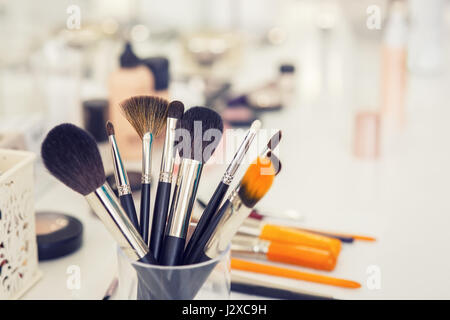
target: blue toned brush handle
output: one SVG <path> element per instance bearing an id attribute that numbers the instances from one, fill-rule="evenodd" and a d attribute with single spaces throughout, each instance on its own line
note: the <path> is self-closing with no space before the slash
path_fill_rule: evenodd
<path id="1" fill-rule="evenodd" d="M 161 265 L 172 266 L 178 265 L 182 262 L 183 252 L 185 245 L 185 238 L 181 238 L 175 237 L 169 235 L 165 235 L 164 240 L 163 247 L 161 252 L 159 261 Z"/>
<path id="2" fill-rule="evenodd" d="M 162 246 L 168 213 L 169 204 L 170 200 L 171 187 L 171 183 L 165 182 L 160 181 L 158 184 L 154 207 L 153 213 L 152 226 L 150 238 L 150 249 L 154 254 L 156 259 L 160 258 L 159 257 Z"/>
<path id="3" fill-rule="evenodd" d="M 189 256 L 191 256 L 193 251 L 197 248 L 197 244 L 200 238 L 208 227 L 212 219 L 216 213 L 221 203 L 224 198 L 229 186 L 221 181 L 214 193 L 203 212 L 199 221 L 186 247 L 184 255 L 184 264 L 187 264 L 187 261 L 189 261 Z"/>
<path id="4" fill-rule="evenodd" d="M 222 206 L 212 218 L 210 222 L 201 235 L 195 245 L 191 251 L 190 255 L 185 255 L 184 264 L 191 264 L 201 262 L 203 262 L 210 259 L 204 254 L 205 248 L 209 240 L 216 229 L 222 217 L 225 213 L 231 204 L 231 202 L 227 199 Z"/>
<path id="5" fill-rule="evenodd" d="M 143 239 L 146 244 L 148 244 L 149 240 L 149 235 L 150 213 L 150 199 L 151 185 L 149 184 L 142 184 L 141 194 L 140 215 L 140 232 Z"/>
<path id="6" fill-rule="evenodd" d="M 139 230 L 139 224 L 135 207 L 133 199 L 131 194 L 120 195 L 120 202 L 124 210 L 127 214 L 130 220 L 136 229 Z"/>

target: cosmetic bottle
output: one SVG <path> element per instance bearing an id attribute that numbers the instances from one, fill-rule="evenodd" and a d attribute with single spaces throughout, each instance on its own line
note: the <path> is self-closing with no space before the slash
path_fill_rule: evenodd
<path id="1" fill-rule="evenodd" d="M 282 64 L 279 68 L 279 73 L 278 84 L 280 91 L 283 106 L 290 106 L 295 93 L 296 83 L 295 70 L 295 66 L 291 64 Z"/>
<path id="2" fill-rule="evenodd" d="M 391 4 L 388 20 L 386 25 L 382 49 L 381 91 L 381 110 L 384 119 L 388 120 L 388 125 L 401 126 L 404 122 L 404 105 L 406 81 L 407 46 L 407 15 L 406 8 L 403 2 L 396 1 Z"/>
<path id="3" fill-rule="evenodd" d="M 109 117 L 116 129 L 116 136 L 117 142 L 121 149 L 121 154 L 124 160 L 129 161 L 139 161 L 141 156 L 142 148 L 141 140 L 133 128 L 121 113 L 119 104 L 124 100 L 132 96 L 139 95 L 150 95 L 154 93 L 155 83 L 155 79 L 152 73 L 134 53 L 130 43 L 126 43 L 125 48 L 120 57 L 120 68 L 116 70 L 110 75 L 109 82 Z"/>

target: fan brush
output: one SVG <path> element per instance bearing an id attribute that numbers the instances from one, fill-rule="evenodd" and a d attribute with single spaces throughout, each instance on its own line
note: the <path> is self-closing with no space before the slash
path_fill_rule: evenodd
<path id="1" fill-rule="evenodd" d="M 139 222 L 141 235 L 148 245 L 149 239 L 149 231 L 151 220 L 150 202 L 151 182 L 151 159 L 152 145 L 154 138 L 156 138 L 164 126 L 168 113 L 168 107 L 169 103 L 166 99 L 154 96 L 134 96 L 120 103 L 122 113 L 142 139 L 142 175 L 141 180 L 142 186 L 141 193 L 140 216 Z"/>

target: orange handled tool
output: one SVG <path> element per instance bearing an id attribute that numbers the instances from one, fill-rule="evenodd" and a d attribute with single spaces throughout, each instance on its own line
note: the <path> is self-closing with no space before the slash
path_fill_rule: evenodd
<path id="1" fill-rule="evenodd" d="M 303 272 L 287 268 L 272 266 L 260 263 L 257 263 L 239 259 L 233 258 L 231 260 L 231 265 L 232 269 L 252 272 L 276 276 L 318 283 L 335 286 L 346 288 L 350 288 L 354 289 L 362 287 L 358 282 L 349 280 L 331 277 L 313 273 Z"/>
<path id="2" fill-rule="evenodd" d="M 292 228 L 268 224 L 263 224 L 261 232 L 259 238 L 266 240 L 280 242 L 290 244 L 307 246 L 330 251 L 337 259 L 341 249 L 341 241 L 337 239 L 328 237 L 321 235 Z"/>
<path id="3" fill-rule="evenodd" d="M 334 269 L 336 265 L 337 259 L 335 256 L 328 251 L 311 247 L 295 245 L 285 244 L 277 242 L 271 242 L 268 248 L 267 259 L 274 262 L 279 262 L 312 268 L 322 270 L 330 271 Z"/>

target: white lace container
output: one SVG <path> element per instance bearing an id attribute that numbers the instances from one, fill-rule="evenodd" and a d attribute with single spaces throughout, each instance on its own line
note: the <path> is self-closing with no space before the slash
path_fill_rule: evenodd
<path id="1" fill-rule="evenodd" d="M 35 228 L 34 203 L 34 181 L 33 166 L 35 155 L 30 152 L 0 149 L 0 300 L 7 299 L 16 299 L 20 297 L 41 278 L 41 273 L 38 268 L 38 259 Z"/>

